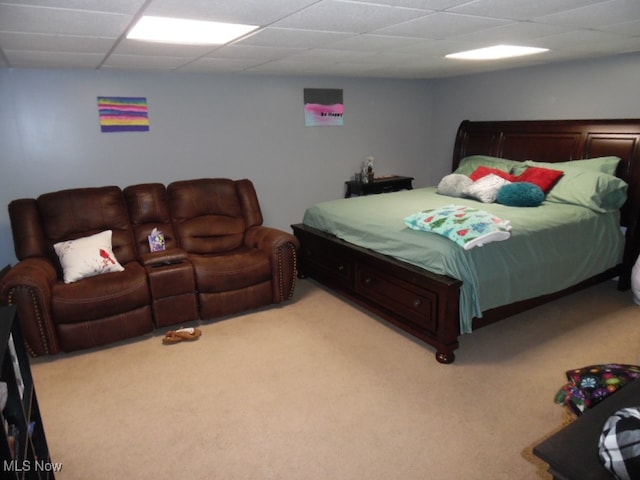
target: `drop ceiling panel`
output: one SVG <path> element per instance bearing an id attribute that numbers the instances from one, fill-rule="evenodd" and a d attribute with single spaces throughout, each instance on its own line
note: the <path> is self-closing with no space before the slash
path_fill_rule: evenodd
<path id="1" fill-rule="evenodd" d="M 471 0 L 363 0 L 361 3 L 390 6 L 398 8 L 409 8 L 436 11 L 448 9 L 455 6 L 469 2 Z"/>
<path id="2" fill-rule="evenodd" d="M 117 46 L 112 53 L 114 55 L 130 55 L 160 57 L 191 57 L 204 55 L 212 51 L 214 47 L 207 45 L 187 45 L 165 44 L 150 42 L 142 42 L 135 40 L 123 39 Z"/>
<path id="3" fill-rule="evenodd" d="M 611 0 L 574 9 L 537 17 L 533 20 L 542 23 L 549 23 L 568 27 L 588 29 L 599 29 L 604 26 L 613 25 L 629 21 L 631 19 L 638 19 L 640 16 L 640 1 L 636 0 Z"/>
<path id="4" fill-rule="evenodd" d="M 589 31 L 576 31 L 572 32 L 564 33 L 538 39 L 536 43 L 542 47 L 551 48 L 554 52 L 575 51 L 590 52 L 594 54 L 603 53 L 611 54 L 615 52 L 627 52 L 634 51 L 634 47 L 640 50 L 640 38 L 630 38 L 625 41 L 621 41 L 619 36 L 605 32 Z"/>
<path id="5" fill-rule="evenodd" d="M 300 48 L 321 48 L 333 42 L 350 37 L 352 34 L 345 33 L 295 29 L 273 28 L 266 28 L 249 37 L 238 42 L 235 44 L 242 45 L 276 47 L 286 48 L 294 46 Z"/>
<path id="6" fill-rule="evenodd" d="M 325 0 L 289 16 L 275 23 L 275 27 L 357 33 L 363 33 L 398 24 L 427 15 L 431 11 L 401 8 L 395 8 L 384 5 L 377 5 L 353 2 Z"/>
<path id="7" fill-rule="evenodd" d="M 0 0 L 0 67 L 68 68 L 221 72 L 291 75 L 335 75 L 394 78 L 436 78 L 640 51 L 640 0 L 238 0 Z M 144 14 L 254 24 L 260 28 L 242 39 L 221 46 L 186 46 L 146 43 L 126 39 L 126 32 Z M 517 59 L 487 62 L 461 62 L 442 58 L 449 53 L 496 44 L 511 43 L 551 48 L 549 53 Z"/>
<path id="8" fill-rule="evenodd" d="M 135 14 L 144 4 L 146 0 L 0 0 L 0 4 L 43 7 L 58 9 L 73 10 L 79 10 L 99 12 L 121 13 L 126 14 Z"/>
<path id="9" fill-rule="evenodd" d="M 418 38 L 441 39 L 453 37 L 499 26 L 509 23 L 508 20 L 448 13 L 444 12 L 438 12 L 402 24 L 380 29 L 373 33 L 379 34 L 401 36 Z"/>
<path id="10" fill-rule="evenodd" d="M 539 38 L 562 33 L 565 31 L 562 27 L 544 24 L 539 24 L 523 21 L 510 23 L 493 28 L 486 29 L 456 36 L 455 39 L 480 46 L 485 46 L 499 44 L 510 44 L 534 46 L 538 46 L 534 40 Z"/>
<path id="11" fill-rule="evenodd" d="M 179 56 L 175 57 L 171 56 L 131 55 L 113 54 L 102 64 L 103 68 L 131 69 L 142 70 L 173 70 L 182 66 L 188 61 L 183 57 Z"/>
<path id="12" fill-rule="evenodd" d="M 53 52 L 96 53 L 106 54 L 113 44 L 113 39 L 105 37 L 96 37 L 29 33 L 22 33 L 0 32 L 0 44 L 7 50 L 18 52 L 22 50 L 30 51 Z"/>
<path id="13" fill-rule="evenodd" d="M 603 26 L 599 27 L 599 30 L 607 32 L 616 33 L 620 35 L 629 36 L 633 37 L 638 38 L 638 32 L 640 32 L 640 19 L 631 19 L 631 20 L 616 24 Z"/>
<path id="14" fill-rule="evenodd" d="M 183 66 L 180 71 L 195 72 L 215 72 L 234 73 L 244 71 L 252 67 L 260 65 L 265 62 L 254 59 L 228 58 L 219 58 L 203 57 Z"/>
<path id="15" fill-rule="evenodd" d="M 89 68 L 94 69 L 98 67 L 103 57 L 101 54 L 81 53 L 52 52 L 30 51 L 22 51 L 18 52 L 11 50 L 4 52 L 9 60 L 12 67 L 23 68 L 48 68 L 53 62 L 59 68 Z"/>
<path id="16" fill-rule="evenodd" d="M 451 12 L 472 15 L 488 17 L 494 17 L 521 21 L 528 20 L 545 15 L 550 15 L 558 12 L 569 11 L 591 4 L 596 4 L 603 0 L 538 0 L 532 1 L 510 0 L 475 0 L 450 9 Z"/>
<path id="17" fill-rule="evenodd" d="M 341 50 L 347 50 L 365 52 L 378 52 L 391 51 L 420 43 L 421 39 L 368 34 L 357 35 L 350 36 L 342 40 L 336 41 L 330 44 L 330 48 Z"/>
<path id="18" fill-rule="evenodd" d="M 213 51 L 206 57 L 215 58 L 247 59 L 258 60 L 264 62 L 288 57 L 292 55 L 307 50 L 302 48 L 291 48 L 269 47 L 256 46 L 236 44 L 222 47 Z"/>
<path id="19" fill-rule="evenodd" d="M 91 36 L 117 38 L 127 27 L 131 19 L 130 15 L 118 13 L 111 13 L 40 7 L 18 5 L 0 4 L 0 31 L 9 32 L 40 33 L 62 35 Z"/>

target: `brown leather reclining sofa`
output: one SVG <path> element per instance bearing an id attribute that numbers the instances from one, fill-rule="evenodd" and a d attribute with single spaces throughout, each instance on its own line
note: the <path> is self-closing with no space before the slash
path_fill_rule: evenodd
<path id="1" fill-rule="evenodd" d="M 157 183 L 133 185 L 123 189 L 113 186 L 65 190 L 41 195 L 36 199 L 22 199 L 11 201 L 9 209 L 16 255 L 19 261 L 0 281 L 0 302 L 16 305 L 28 349 L 33 356 L 47 355 L 99 346 L 148 333 L 159 327 L 166 327 L 200 319 L 206 320 L 285 301 L 292 296 L 296 277 L 296 252 L 299 247 L 298 240 L 291 234 L 262 225 L 263 219 L 256 192 L 250 180 L 218 179 L 180 180 L 167 186 Z M 63 281 L 61 264 L 53 247 L 56 243 L 85 237 L 108 230 L 112 230 L 112 250 L 123 271 L 91 276 L 69 284 Z M 165 251 L 150 252 L 148 236 L 155 227 L 164 234 Z"/>

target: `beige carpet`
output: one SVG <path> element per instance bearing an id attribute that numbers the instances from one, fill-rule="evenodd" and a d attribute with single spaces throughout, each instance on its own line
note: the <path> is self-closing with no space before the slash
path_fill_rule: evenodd
<path id="1" fill-rule="evenodd" d="M 285 305 L 202 325 L 203 336 L 196 342 L 163 346 L 161 333 L 101 349 L 47 359 L 35 359 L 32 366 L 53 461 L 64 463 L 58 479 L 236 479 L 373 480 L 550 479 L 544 464 L 531 455 L 532 446 L 561 427 L 563 409 L 553 403 L 554 394 L 565 383 L 564 370 L 601 362 L 637 363 L 640 350 L 640 308 L 632 304 L 630 292 L 619 293 L 612 281 L 464 336 L 454 365 L 437 364 L 432 348 L 410 338 L 308 280 L 299 281 L 293 300 Z"/>

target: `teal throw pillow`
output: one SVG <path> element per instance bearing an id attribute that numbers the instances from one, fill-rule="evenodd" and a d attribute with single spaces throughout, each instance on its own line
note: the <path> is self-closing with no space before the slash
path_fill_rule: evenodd
<path id="1" fill-rule="evenodd" d="M 501 187 L 497 194 L 496 202 L 507 206 L 524 207 L 533 207 L 538 206 L 545 200 L 545 194 L 539 186 L 528 182 L 516 182 Z"/>

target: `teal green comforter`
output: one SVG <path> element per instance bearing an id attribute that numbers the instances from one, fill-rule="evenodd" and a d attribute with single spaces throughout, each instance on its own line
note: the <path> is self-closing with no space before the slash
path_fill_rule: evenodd
<path id="1" fill-rule="evenodd" d="M 302 220 L 304 224 L 332 234 L 346 241 L 393 257 L 436 273 L 456 278 L 463 282 L 460 303 L 460 333 L 471 333 L 473 317 L 480 317 L 485 310 L 560 290 L 575 284 L 620 263 L 623 255 L 624 238 L 619 226 L 619 213 L 596 213 L 587 208 L 574 205 L 546 202 L 537 207 L 511 207 L 498 204 L 485 204 L 474 200 L 448 197 L 436 193 L 435 187 L 322 202 L 307 209 Z M 512 223 L 511 235 L 509 239 L 466 250 L 447 238 L 434 233 L 412 230 L 402 220 L 409 215 L 428 208 L 434 208 L 452 203 L 479 208 Z"/>

